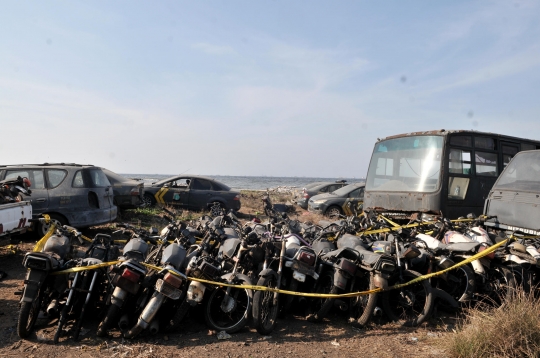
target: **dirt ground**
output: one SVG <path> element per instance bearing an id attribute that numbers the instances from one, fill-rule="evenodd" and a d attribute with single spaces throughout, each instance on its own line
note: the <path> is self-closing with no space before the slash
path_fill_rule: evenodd
<path id="1" fill-rule="evenodd" d="M 425 326 L 417 328 L 406 328 L 380 322 L 361 330 L 353 328 L 346 322 L 346 318 L 337 314 L 332 315 L 322 323 L 317 324 L 306 321 L 304 317 L 290 315 L 279 320 L 276 330 L 269 336 L 262 336 L 249 326 L 225 340 L 218 340 L 216 334 L 205 326 L 202 313 L 192 309 L 180 332 L 144 336 L 134 340 L 124 340 L 119 334 L 105 339 L 95 337 L 95 331 L 100 318 L 89 318 L 82 330 L 80 341 L 76 342 L 69 338 L 64 338 L 55 346 L 52 341 L 56 327 L 56 320 L 37 323 L 35 332 L 27 339 L 23 340 L 17 336 L 16 328 L 20 297 L 14 293 L 22 290 L 25 271 L 22 265 L 24 254 L 31 250 L 36 240 L 30 233 L 16 237 L 19 242 L 17 253 L 13 255 L 5 250 L 0 251 L 0 270 L 7 272 L 8 276 L 0 282 L 0 357 L 101 357 L 191 357 L 195 356 L 236 357 L 273 357 L 277 356 L 314 357 L 351 357 L 364 356 L 387 357 L 445 357 L 445 352 L 441 347 L 449 328 L 454 326 L 454 318 L 433 319 Z M 86 236 L 93 236 L 99 229 L 83 231 Z M 0 248 L 10 243 L 7 238 L 0 238 Z M 248 209 L 252 214 L 257 211 Z"/>

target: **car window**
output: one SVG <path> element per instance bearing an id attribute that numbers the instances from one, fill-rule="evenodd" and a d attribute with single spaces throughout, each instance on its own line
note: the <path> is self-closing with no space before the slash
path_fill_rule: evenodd
<path id="1" fill-rule="evenodd" d="M 30 180 L 31 184 L 31 189 L 44 189 L 45 185 L 43 173 L 43 170 L 37 169 L 32 170 L 31 168 L 27 170 L 9 170 L 7 171 L 5 179 L 15 179 L 19 176 L 26 177 Z"/>
<path id="2" fill-rule="evenodd" d="M 191 186 L 191 189 L 198 190 L 212 190 L 212 185 L 209 181 L 201 179 L 193 179 L 193 182 Z"/>
<path id="3" fill-rule="evenodd" d="M 363 196 L 364 188 L 360 188 L 351 192 L 348 196 L 351 198 L 363 198 Z"/>
<path id="4" fill-rule="evenodd" d="M 324 193 L 328 192 L 328 186 L 326 186 L 321 188 L 320 187 L 319 192 L 323 192 Z"/>
<path id="5" fill-rule="evenodd" d="M 61 184 L 67 175 L 67 171 L 58 169 L 48 169 L 47 172 L 47 176 L 49 184 L 49 189 L 55 188 Z"/>
<path id="6" fill-rule="evenodd" d="M 90 177 L 91 183 L 93 187 L 106 187 L 110 186 L 110 182 L 109 181 L 101 169 L 89 169 L 88 171 L 90 175 Z"/>
<path id="7" fill-rule="evenodd" d="M 339 196 L 348 196 L 348 195 L 354 187 L 356 187 L 358 186 L 354 184 L 350 184 L 336 190 L 334 193 L 335 194 Z"/>
<path id="8" fill-rule="evenodd" d="M 82 171 L 78 170 L 80 171 L 77 171 L 73 179 L 72 183 L 72 187 L 77 188 L 81 188 L 85 187 L 83 178 L 82 173 Z"/>
<path id="9" fill-rule="evenodd" d="M 330 186 L 328 191 L 331 192 L 332 192 L 342 187 L 344 185 L 339 184 L 335 184 Z"/>
<path id="10" fill-rule="evenodd" d="M 176 179 L 175 179 L 165 183 L 164 185 L 168 185 L 169 187 L 176 188 L 185 188 L 189 187 L 191 180 L 188 178 L 178 178 Z"/>

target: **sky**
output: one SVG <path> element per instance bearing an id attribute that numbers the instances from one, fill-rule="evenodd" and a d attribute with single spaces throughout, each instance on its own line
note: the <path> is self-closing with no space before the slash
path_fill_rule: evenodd
<path id="1" fill-rule="evenodd" d="M 68 162 L 98 165 L 120 173 L 332 177 L 365 177 L 376 139 L 407 132 L 440 129 L 472 129 L 540 140 L 540 2 L 534 1 L 260 1 L 0 1 L 0 127 L 0 164 Z"/>

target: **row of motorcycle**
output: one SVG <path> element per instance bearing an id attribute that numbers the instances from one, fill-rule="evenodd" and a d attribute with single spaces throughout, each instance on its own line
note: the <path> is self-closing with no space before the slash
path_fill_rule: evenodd
<path id="1" fill-rule="evenodd" d="M 211 330 L 235 333 L 250 323 L 261 335 L 269 335 L 285 313 L 304 314 L 311 322 L 320 322 L 333 310 L 346 316 L 352 325 L 365 326 L 374 315 L 383 314 L 388 319 L 410 327 L 427 321 L 436 309 L 455 311 L 463 306 L 483 303 L 499 305 L 520 286 L 531 291 L 539 279 L 537 271 L 540 255 L 533 241 L 511 240 L 495 252 L 458 268 L 412 284 L 399 286 L 425 274 L 441 271 L 484 250 L 504 237 L 481 228 L 482 218 L 471 217 L 457 222 L 420 215 L 405 226 L 397 226 L 391 221 L 373 212 L 350 216 L 334 222 L 302 223 L 275 209 L 268 197 L 262 199 L 268 221 L 255 220 L 242 224 L 232 212 L 222 212 L 215 216 L 204 216 L 193 222 L 177 221 L 169 210 L 164 217 L 170 222 L 161 232 L 145 230 L 122 223 L 112 235 L 96 234 L 82 256 L 76 258 L 73 241 L 84 236 L 69 226 L 58 227 L 40 251 L 25 254 L 23 265 L 28 269 L 23 289 L 17 328 L 18 335 L 23 339 L 31 334 L 38 319 L 57 320 L 54 343 L 70 336 L 77 341 L 84 324 L 99 316 L 96 335 L 102 337 L 117 329 L 126 338 L 180 329 L 189 312 L 201 314 Z M 357 292 L 364 293 L 328 297 L 320 294 L 345 294 Z M 269 288 L 265 290 L 253 289 L 253 285 Z"/>

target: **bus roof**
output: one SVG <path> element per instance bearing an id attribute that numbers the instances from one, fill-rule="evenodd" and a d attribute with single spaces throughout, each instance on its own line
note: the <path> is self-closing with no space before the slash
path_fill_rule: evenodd
<path id="1" fill-rule="evenodd" d="M 488 132 L 484 132 L 473 130 L 451 130 L 439 129 L 441 130 L 436 130 L 413 132 L 400 134 L 389 136 L 385 138 L 377 140 L 380 141 L 396 138 L 406 137 L 410 136 L 427 135 L 431 135 L 446 136 L 452 134 L 463 134 L 482 135 L 486 135 L 499 138 L 506 139 L 522 141 L 528 141 L 540 144 L 540 140 L 529 139 L 512 136 L 495 133 Z"/>

